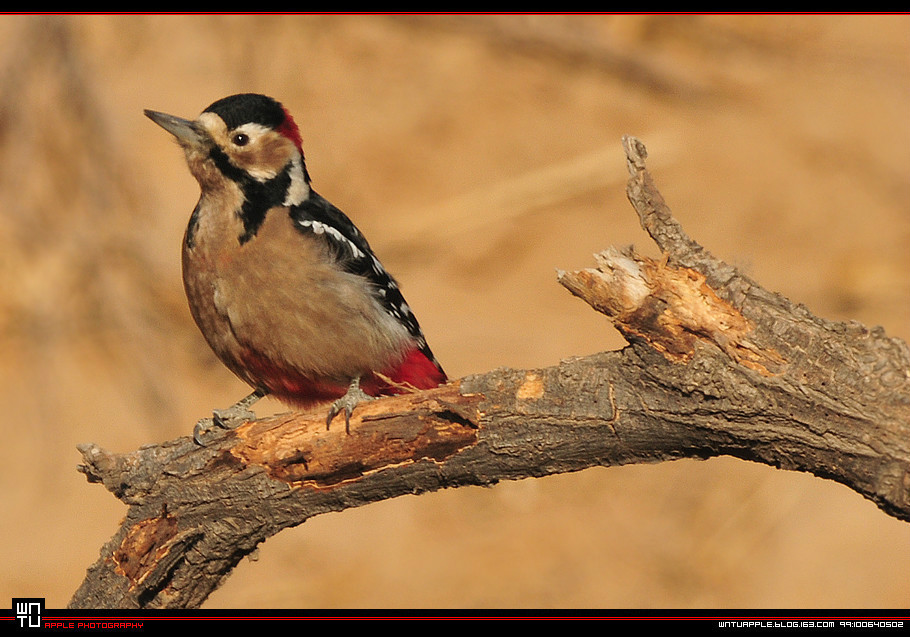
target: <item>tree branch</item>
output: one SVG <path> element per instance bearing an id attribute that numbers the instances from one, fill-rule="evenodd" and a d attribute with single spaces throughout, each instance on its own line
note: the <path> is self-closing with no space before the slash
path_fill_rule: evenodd
<path id="1" fill-rule="evenodd" d="M 540 370 L 497 369 L 431 390 L 377 400 L 357 407 L 348 436 L 340 426 L 326 432 L 323 412 L 287 414 L 250 422 L 199 448 L 187 437 L 116 456 L 90 443 L 80 447 L 85 463 L 79 468 L 93 482 L 100 482 L 129 506 L 126 517 L 70 602 L 70 607 L 197 608 L 243 558 L 270 536 L 319 514 L 413 493 L 574 471 L 589 467 L 730 455 L 835 480 L 866 496 L 890 515 L 910 522 L 910 350 L 904 342 L 856 323 L 830 323 L 754 283 L 691 240 L 673 218 L 645 167 L 645 148 L 637 139 L 623 138 L 630 175 L 627 193 L 645 228 L 665 255 L 658 261 L 613 247 L 596 256 L 597 268 L 557 274 L 560 284 L 611 318 L 630 343 L 625 349 L 571 360 Z"/>

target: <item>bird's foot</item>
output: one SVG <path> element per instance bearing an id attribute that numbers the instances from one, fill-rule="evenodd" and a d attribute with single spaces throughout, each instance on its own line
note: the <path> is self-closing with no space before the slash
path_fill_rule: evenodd
<path id="1" fill-rule="evenodd" d="M 215 427 L 226 430 L 233 429 L 245 423 L 256 419 L 255 413 L 248 408 L 268 393 L 264 390 L 258 389 L 227 409 L 213 410 L 213 417 L 200 419 L 194 427 L 193 438 L 196 443 L 201 446 L 205 445 L 202 437 Z"/>
<path id="2" fill-rule="evenodd" d="M 328 430 L 332 421 L 337 414 L 343 411 L 345 415 L 345 427 L 346 433 L 350 434 L 350 418 L 356 406 L 360 403 L 376 399 L 360 389 L 360 378 L 358 377 L 351 382 L 345 395 L 333 402 L 329 410 L 326 421 L 326 429 Z"/>

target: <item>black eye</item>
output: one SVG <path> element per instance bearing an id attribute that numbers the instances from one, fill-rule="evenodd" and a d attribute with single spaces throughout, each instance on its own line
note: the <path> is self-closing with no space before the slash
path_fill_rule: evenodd
<path id="1" fill-rule="evenodd" d="M 237 146 L 244 146 L 248 144 L 250 140 L 249 135 L 242 133 L 237 133 L 232 137 L 232 142 Z"/>

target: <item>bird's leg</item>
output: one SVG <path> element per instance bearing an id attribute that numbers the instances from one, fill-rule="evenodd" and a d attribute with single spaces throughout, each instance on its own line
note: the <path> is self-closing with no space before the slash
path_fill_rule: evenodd
<path id="1" fill-rule="evenodd" d="M 337 414 L 343 410 L 345 415 L 345 421 L 346 433 L 350 434 L 349 422 L 354 409 L 359 403 L 375 399 L 374 397 L 367 394 L 360 388 L 360 377 L 358 376 L 352 380 L 345 395 L 332 403 L 326 421 L 326 428 L 329 429 L 331 422 Z"/>
<path id="2" fill-rule="evenodd" d="M 213 425 L 223 429 L 233 429 L 246 422 L 256 419 L 256 415 L 249 408 L 261 398 L 268 394 L 267 390 L 259 388 L 227 409 L 214 410 L 212 418 L 205 418 L 198 421 L 194 429 L 193 440 L 201 446 L 205 446 L 201 438 Z"/>

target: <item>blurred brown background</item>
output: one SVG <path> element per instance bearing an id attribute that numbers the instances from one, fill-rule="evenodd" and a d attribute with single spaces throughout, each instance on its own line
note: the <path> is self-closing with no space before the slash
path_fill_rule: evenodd
<path id="1" fill-rule="evenodd" d="M 910 339 L 910 22 L 908 16 L 536 16 L 474 17 L 294 16 L 2 16 L 0 28 L 0 393 L 5 412 L 0 480 L 0 604 L 14 596 L 44 596 L 51 608 L 65 605 L 124 514 L 123 504 L 76 472 L 78 443 L 91 441 L 120 453 L 189 433 L 196 419 L 245 395 L 246 388 L 214 360 L 188 316 L 179 275 L 179 244 L 198 191 L 174 142 L 141 114 L 144 107 L 193 117 L 214 100 L 242 90 L 268 93 L 287 104 L 302 130 L 315 188 L 353 216 L 402 285 L 437 354 L 453 378 L 502 366 L 537 367 L 624 344 L 612 326 L 556 284 L 554 269 L 588 267 L 596 250 L 630 243 L 655 254 L 625 197 L 621 134 L 635 134 L 647 144 L 658 185 L 687 231 L 715 254 L 824 317 L 882 326 L 893 336 Z M 312 520 L 266 542 L 207 603 L 207 607 L 688 608 L 910 607 L 910 525 L 891 519 L 857 494 L 829 481 L 726 458 L 584 471 L 577 474 L 406 497 Z M 285 409 L 266 402 L 259 414 Z"/>

